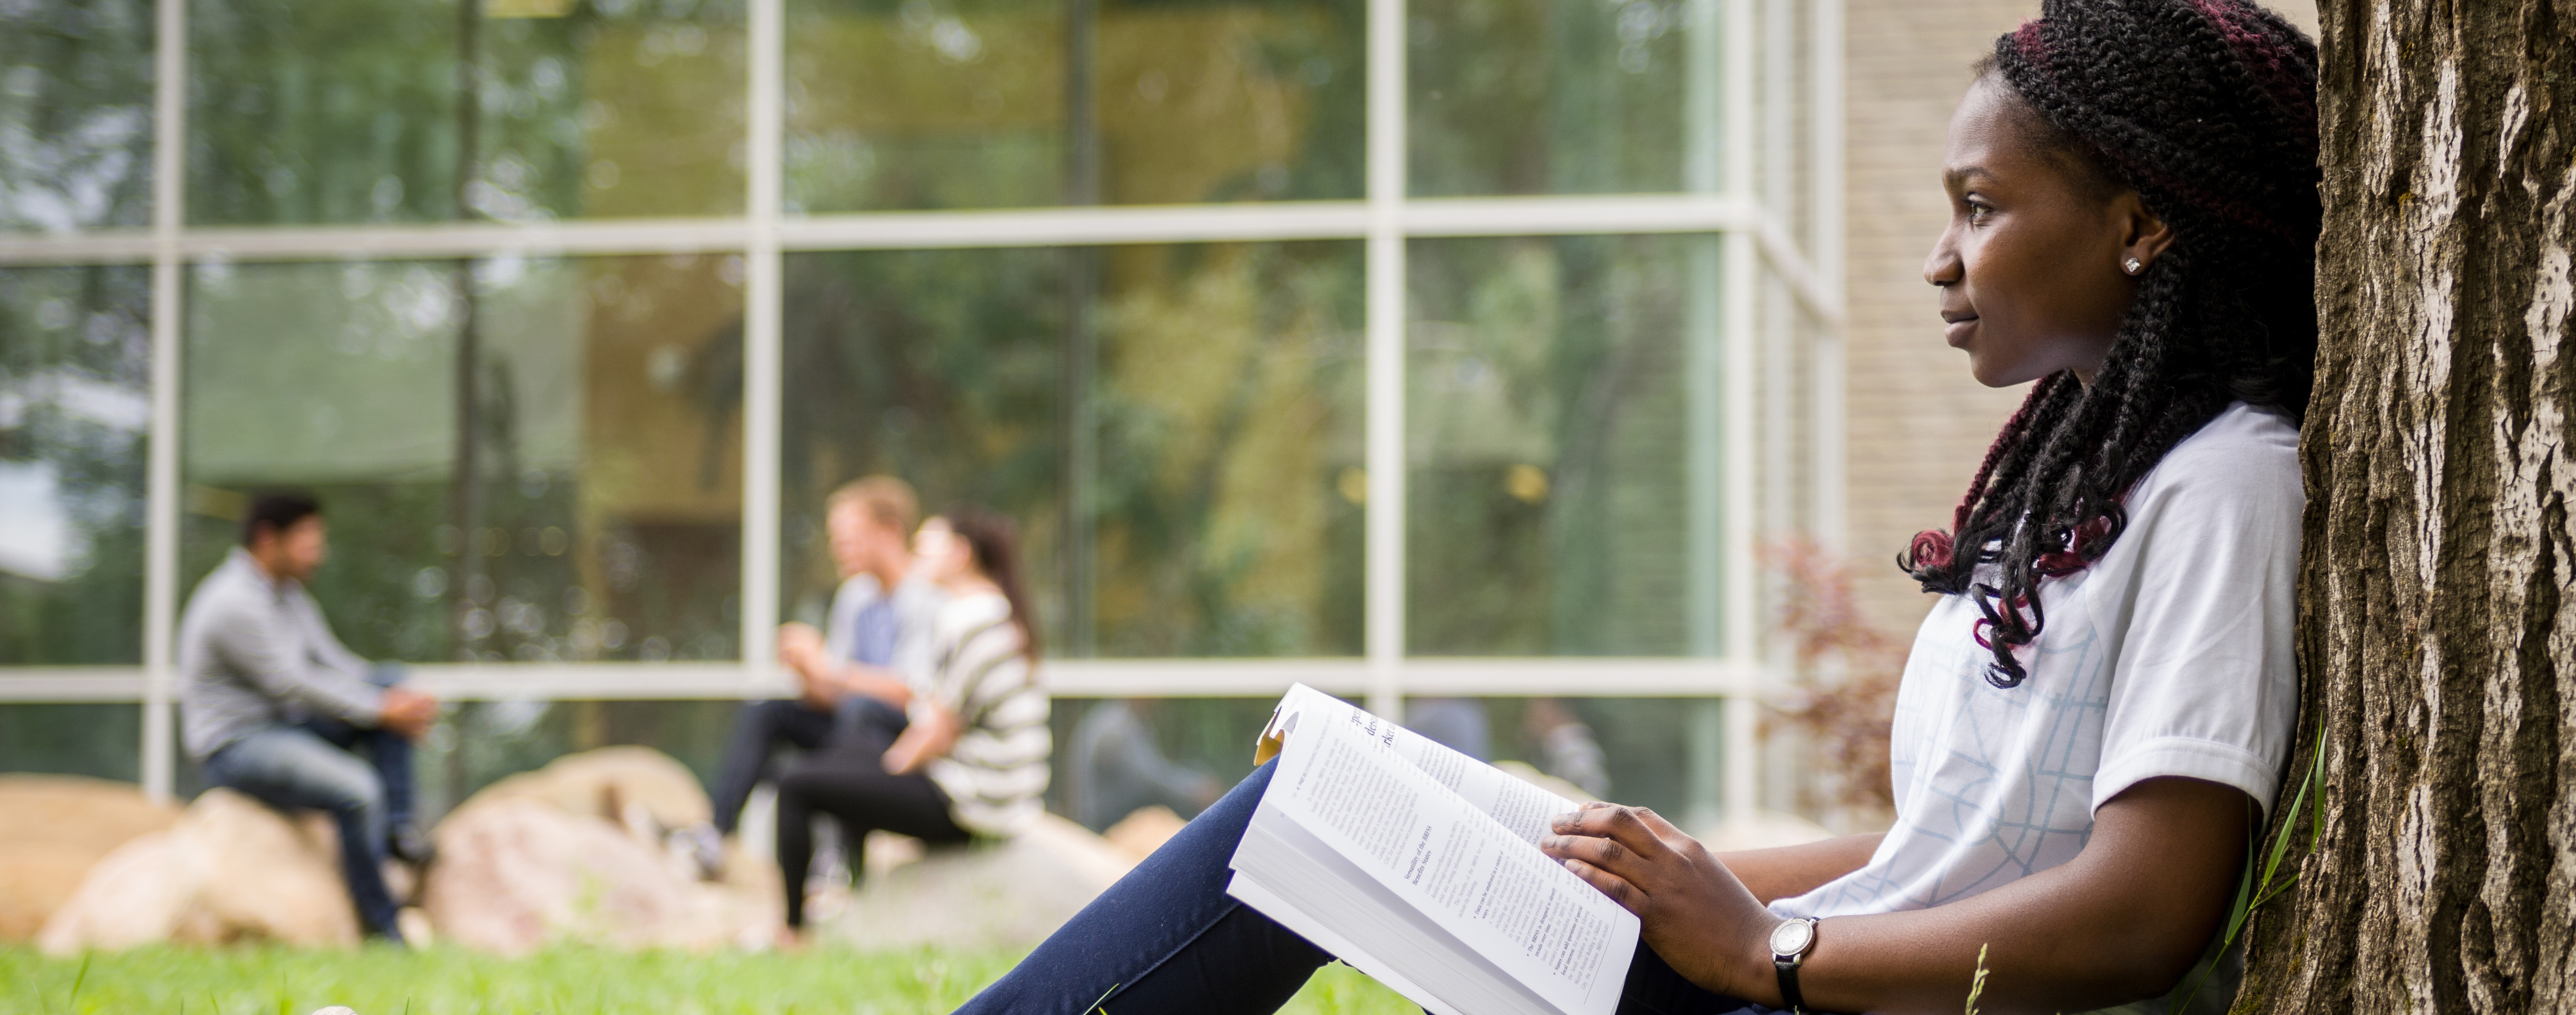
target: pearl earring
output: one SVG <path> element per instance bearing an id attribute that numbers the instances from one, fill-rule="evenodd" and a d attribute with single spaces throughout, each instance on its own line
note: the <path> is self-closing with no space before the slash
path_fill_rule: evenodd
<path id="1" fill-rule="evenodd" d="M 2124 260 L 2122 267 L 2129 275 L 2136 275 L 2141 273 L 2144 266 L 2138 258 L 2130 257 Z"/>

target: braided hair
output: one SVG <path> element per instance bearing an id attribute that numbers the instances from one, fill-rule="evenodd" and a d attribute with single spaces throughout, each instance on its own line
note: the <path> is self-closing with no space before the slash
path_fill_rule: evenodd
<path id="1" fill-rule="evenodd" d="M 2086 185 L 2109 195 L 2133 188 L 2176 239 L 2144 272 L 2103 364 L 2089 387 L 2065 370 L 2040 379 L 1988 451 L 1946 531 L 1921 532 L 1897 562 L 1929 592 L 1970 595 L 1981 613 L 1974 635 L 1994 655 L 1985 677 L 2000 689 L 2017 686 L 2028 674 L 2014 651 L 2035 641 L 2045 626 L 2038 585 L 2088 568 L 2108 551 L 2125 527 L 2124 496 L 2171 448 L 2238 400 L 2302 417 L 2308 398 L 2316 340 L 2313 249 L 2320 227 L 2315 44 L 2279 16 L 2247 0 L 2045 0 L 2042 16 L 2001 37 L 1982 69 L 2020 101 L 2034 141 Z"/>

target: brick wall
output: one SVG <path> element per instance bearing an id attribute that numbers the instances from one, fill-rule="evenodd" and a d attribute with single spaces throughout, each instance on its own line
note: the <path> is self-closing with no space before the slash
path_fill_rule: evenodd
<path id="1" fill-rule="evenodd" d="M 1980 456 L 2026 389 L 1987 390 L 1967 375 L 1965 355 L 1943 342 L 1935 291 L 1922 280 L 1923 260 L 1947 219 L 1947 203 L 1937 180 L 1949 114 L 1970 82 L 1969 64 L 1989 50 L 1995 37 L 2038 11 L 2034 0 L 1846 0 L 1848 541 L 1862 602 L 1872 619 L 1894 631 L 1911 632 L 1932 602 L 1890 563 L 1917 530 L 1946 523 Z M 2313 0 L 2274 4 L 2313 33 Z"/>

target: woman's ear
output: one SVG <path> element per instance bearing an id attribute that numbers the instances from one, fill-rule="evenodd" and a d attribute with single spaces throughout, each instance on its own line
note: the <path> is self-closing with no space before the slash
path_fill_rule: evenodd
<path id="1" fill-rule="evenodd" d="M 2145 266 L 2153 264 L 2174 242 L 2175 234 L 2171 227 L 2145 207 L 2142 197 L 2135 190 L 2127 190 L 2114 199 L 2114 212 L 2120 232 L 2121 247 L 2120 254 L 2124 264 L 2128 259 L 2135 259 L 2141 267 L 2132 274 L 2143 272 Z"/>

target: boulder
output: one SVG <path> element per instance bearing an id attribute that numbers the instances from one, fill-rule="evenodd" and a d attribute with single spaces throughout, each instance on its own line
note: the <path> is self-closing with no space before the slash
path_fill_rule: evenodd
<path id="1" fill-rule="evenodd" d="M 696 776 L 670 756 L 647 747 L 618 745 L 564 756 L 541 768 L 501 779 L 472 796 L 459 811 L 505 800 L 537 800 L 568 814 L 591 816 L 623 825 L 640 835 L 658 838 L 661 832 L 711 822 L 712 808 Z"/>
<path id="2" fill-rule="evenodd" d="M 119 847 L 143 835 L 168 829 L 181 813 L 176 806 L 152 803 L 132 784 L 72 776 L 32 775 L 0 775 L 0 814 L 8 818 L 0 828 L 0 943 L 33 940 L 48 918 L 69 899 L 95 865 Z"/>
<path id="3" fill-rule="evenodd" d="M 865 949 L 911 948 L 924 945 L 967 948 L 1028 947 L 1038 943 L 1131 869 L 1135 861 L 1107 840 L 1068 820 L 1046 813 L 1031 829 L 1009 840 L 924 849 L 918 859 L 884 870 L 871 865 L 847 905 L 817 928 L 822 937 Z"/>
<path id="4" fill-rule="evenodd" d="M 764 880 L 758 864 L 732 863 L 735 880 L 715 885 L 698 881 L 693 863 L 668 843 L 668 831 L 706 821 L 712 812 L 694 777 L 675 761 L 646 747 L 617 747 L 564 757 L 541 769 L 497 782 L 449 814 L 433 833 L 439 853 L 424 882 L 423 907 L 441 940 L 504 955 L 523 955 L 552 943 L 574 943 L 623 948 L 688 948 L 765 944 L 781 917 L 774 877 Z"/>
<path id="5" fill-rule="evenodd" d="M 37 937 L 44 952 L 60 955 L 88 949 L 118 949 L 159 942 L 218 944 L 253 940 L 305 946 L 354 946 L 359 939 L 357 922 L 339 873 L 336 835 L 327 817 L 311 811 L 290 817 L 245 796 L 218 787 L 203 794 L 165 831 L 148 833 L 123 844 L 91 868 L 69 900 L 50 917 Z"/>
<path id="6" fill-rule="evenodd" d="M 616 825 L 588 815 L 569 814 L 538 799 L 525 797 L 478 803 L 440 824 L 436 837 L 439 856 L 425 887 L 424 907 L 443 938 L 471 948 L 520 956 L 555 941 L 575 941 L 637 947 L 686 944 L 683 922 L 691 908 L 691 884 L 671 870 L 663 857 Z"/>
<path id="7" fill-rule="evenodd" d="M 1133 811 L 1105 831 L 1104 836 L 1108 842 L 1134 861 L 1141 862 L 1181 830 L 1187 822 L 1165 805 L 1150 805 Z"/>

